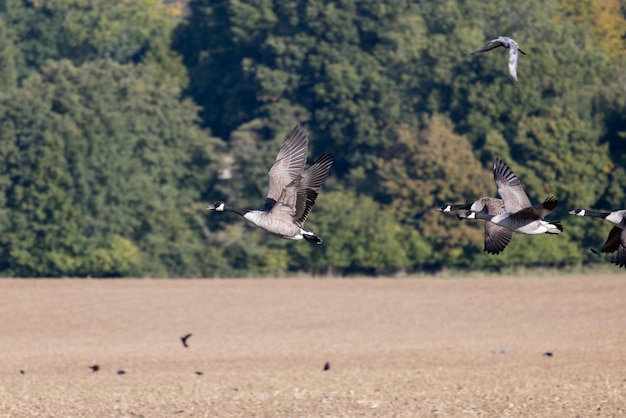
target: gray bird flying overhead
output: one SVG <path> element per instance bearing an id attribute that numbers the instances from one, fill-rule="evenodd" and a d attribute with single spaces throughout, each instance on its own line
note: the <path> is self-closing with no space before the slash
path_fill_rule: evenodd
<path id="1" fill-rule="evenodd" d="M 517 75 L 518 57 L 518 52 L 525 55 L 527 54 L 521 50 L 515 40 L 511 38 L 501 36 L 497 38 L 492 40 L 487 43 L 482 47 L 470 53 L 472 55 L 479 53 L 488 51 L 498 47 L 503 47 L 509 49 L 509 61 L 508 65 L 510 74 L 515 81 L 518 81 Z"/>

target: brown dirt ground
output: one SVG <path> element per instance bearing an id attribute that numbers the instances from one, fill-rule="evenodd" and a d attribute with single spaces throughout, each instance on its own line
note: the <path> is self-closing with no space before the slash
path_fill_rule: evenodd
<path id="1" fill-rule="evenodd" d="M 530 278 L 410 279 L 133 280 L 0 280 L 0 417 L 212 417 L 499 416 L 581 417 L 626 415 L 626 276 L 608 275 Z M 179 336 L 192 332 L 188 348 L 183 348 Z M 96 362 L 102 369 L 96 373 L 87 368 Z M 321 370 L 328 360 L 331 370 Z"/>

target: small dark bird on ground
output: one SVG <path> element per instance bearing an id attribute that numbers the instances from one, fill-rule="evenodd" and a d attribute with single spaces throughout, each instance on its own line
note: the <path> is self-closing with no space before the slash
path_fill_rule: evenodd
<path id="1" fill-rule="evenodd" d="M 94 364 L 94 365 L 88 367 L 94 372 L 100 371 L 99 370 L 100 368 L 98 364 Z"/>
<path id="2" fill-rule="evenodd" d="M 185 348 L 189 347 L 187 343 L 187 339 L 193 335 L 190 333 L 182 337 L 181 338 L 182 343 Z"/>
<path id="3" fill-rule="evenodd" d="M 553 353 L 549 351 L 546 352 L 542 354 L 545 356 L 548 357 L 553 357 Z"/>
<path id="4" fill-rule="evenodd" d="M 327 361 L 324 365 L 323 370 L 326 371 L 330 369 L 330 363 L 328 362 Z"/>
<path id="5" fill-rule="evenodd" d="M 117 374 L 120 375 L 124 375 L 126 372 L 123 370 L 118 370 Z"/>
<path id="6" fill-rule="evenodd" d="M 20 374 L 24 375 L 25 373 L 25 371 L 24 370 L 20 370 Z"/>
<path id="7" fill-rule="evenodd" d="M 204 373 L 201 371 L 197 371 L 194 373 L 200 376 L 202 376 Z"/>

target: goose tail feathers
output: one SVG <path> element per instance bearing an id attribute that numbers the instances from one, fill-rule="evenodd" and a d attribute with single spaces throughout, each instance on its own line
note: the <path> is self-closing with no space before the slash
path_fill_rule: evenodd
<path id="1" fill-rule="evenodd" d="M 560 234 L 563 230 L 563 226 L 560 222 L 556 222 L 552 221 L 548 223 L 548 229 L 546 232 L 550 234 Z"/>
<path id="2" fill-rule="evenodd" d="M 302 237 L 308 242 L 312 243 L 317 244 L 317 245 L 322 244 L 323 240 L 312 231 L 310 230 L 303 229 L 302 232 Z"/>

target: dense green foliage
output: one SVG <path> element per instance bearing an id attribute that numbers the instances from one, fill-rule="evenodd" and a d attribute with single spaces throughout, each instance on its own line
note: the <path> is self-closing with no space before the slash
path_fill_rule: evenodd
<path id="1" fill-rule="evenodd" d="M 567 210 L 577 207 L 620 209 L 626 205 L 626 4 L 618 0 L 481 1 L 337 0 L 221 0 L 98 2 L 94 0 L 0 0 L 0 276 L 236 276 L 292 272 L 382 274 L 453 268 L 497 269 L 513 266 L 559 266 L 606 262 L 587 250 L 600 247 L 610 227 L 601 221 L 568 217 Z M 325 240 L 321 246 L 280 240 L 250 228 L 235 214 L 206 214 L 204 204 L 219 198 L 250 209 L 263 203 L 268 171 L 286 134 L 299 121 L 311 131 L 310 157 L 331 151 L 337 161 L 307 224 Z M 482 222 L 463 222 L 432 210 L 444 202 L 459 203 L 495 193 L 490 167 L 494 155 L 503 157 L 521 179 L 533 202 L 554 194 L 563 202 L 551 218 L 562 220 L 566 231 L 558 237 L 516 235 L 506 251 L 496 257 L 483 253 Z M 528 54 L 520 57 L 517 84 L 507 73 L 508 50 L 500 49 L 470 57 L 464 53 L 499 35 L 513 36 Z"/>
<path id="2" fill-rule="evenodd" d="M 206 249 L 192 215 L 200 197 L 200 191 L 215 175 L 218 141 L 207 135 L 196 126 L 196 106 L 188 100 L 180 101 L 179 87 L 160 81 L 151 67 L 123 65 L 108 61 L 73 66 L 69 61 L 57 61 L 26 80 L 21 87 L 8 90 L 0 103 L 0 165 L 3 206 L 0 265 L 5 274 L 25 276 L 66 275 L 128 275 L 148 271 L 152 274 L 201 274 L 207 272 Z"/>

